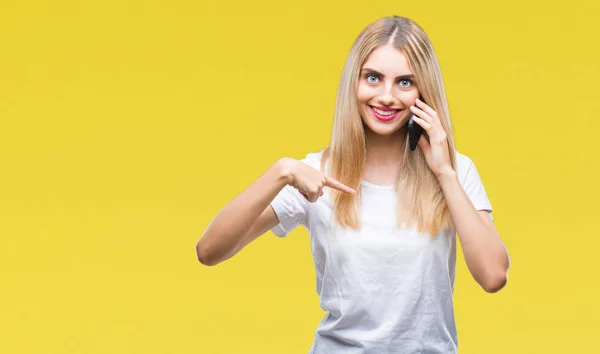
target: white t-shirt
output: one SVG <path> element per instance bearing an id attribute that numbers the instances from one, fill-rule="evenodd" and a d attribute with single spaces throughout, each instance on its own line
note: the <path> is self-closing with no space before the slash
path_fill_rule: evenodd
<path id="1" fill-rule="evenodd" d="M 417 232 L 414 228 L 404 230 L 396 228 L 396 193 L 393 185 L 381 186 L 361 181 L 361 228 L 357 231 L 339 226 L 335 221 L 331 201 L 326 193 L 315 203 L 310 203 L 293 187 L 285 186 L 271 204 L 281 223 L 271 229 L 276 236 L 283 237 L 300 224 L 309 230 L 311 248 L 316 274 L 316 285 L 321 307 L 327 314 L 318 325 L 309 354 L 376 354 L 395 353 L 412 354 L 457 353 L 457 338 L 452 297 L 454 285 L 456 256 L 456 230 L 443 230 L 434 238 L 427 234 Z M 457 152 L 457 174 L 463 188 L 477 210 L 493 210 L 480 177 L 471 159 Z M 307 155 L 303 162 L 320 171 L 321 151 Z"/>

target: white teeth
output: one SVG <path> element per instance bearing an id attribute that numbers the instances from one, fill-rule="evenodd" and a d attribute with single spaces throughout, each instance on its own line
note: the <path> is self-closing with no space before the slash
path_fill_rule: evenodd
<path id="1" fill-rule="evenodd" d="M 394 114 L 398 112 L 400 110 L 387 111 L 383 111 L 378 109 L 374 107 L 372 107 L 375 112 L 383 116 L 389 116 Z"/>

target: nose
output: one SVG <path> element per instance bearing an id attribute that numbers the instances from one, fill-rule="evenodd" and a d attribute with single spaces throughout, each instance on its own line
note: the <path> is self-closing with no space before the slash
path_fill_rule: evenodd
<path id="1" fill-rule="evenodd" d="M 390 94 L 392 93 L 386 92 L 379 96 L 378 101 L 384 106 L 392 106 L 395 101 L 395 99 L 393 95 Z"/>
<path id="2" fill-rule="evenodd" d="M 381 85 L 380 88 L 381 90 L 378 99 L 381 105 L 386 106 L 391 106 L 395 103 L 396 99 L 395 98 L 392 94 L 393 86 L 393 84 L 387 83 L 385 85 Z"/>

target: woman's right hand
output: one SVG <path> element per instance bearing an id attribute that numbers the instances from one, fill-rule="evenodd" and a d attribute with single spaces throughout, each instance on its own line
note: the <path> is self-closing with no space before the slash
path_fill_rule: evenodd
<path id="1" fill-rule="evenodd" d="M 286 158 L 284 162 L 285 167 L 288 172 L 288 185 L 289 185 L 297 189 L 308 201 L 312 203 L 316 202 L 319 197 L 323 195 L 323 188 L 327 186 L 349 194 L 354 194 L 355 190 L 328 176 L 301 161 L 290 158 Z"/>

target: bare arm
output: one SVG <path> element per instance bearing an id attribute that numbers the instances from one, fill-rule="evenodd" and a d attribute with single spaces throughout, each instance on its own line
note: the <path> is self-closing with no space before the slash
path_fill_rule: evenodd
<path id="1" fill-rule="evenodd" d="M 417 98 L 416 103 L 418 107 L 410 106 L 410 110 L 417 115 L 414 119 L 429 135 L 429 142 L 423 134 L 419 141 L 419 145 L 422 149 L 429 167 L 437 177 L 448 205 L 463 251 L 465 260 L 469 270 L 474 278 L 484 290 L 491 293 L 496 292 L 503 288 L 507 281 L 507 274 L 510 263 L 508 252 L 489 216 L 487 211 L 478 211 L 471 202 L 461 185 L 450 160 L 448 138 L 436 111 L 422 101 Z"/>
<path id="2" fill-rule="evenodd" d="M 215 265 L 233 256 L 249 243 L 278 224 L 279 220 L 270 204 L 284 187 L 289 184 L 298 190 L 309 202 L 314 203 L 323 193 L 322 189 L 326 186 L 348 193 L 355 193 L 355 190 L 325 175 L 321 172 L 300 161 L 290 158 L 282 158 L 274 164 L 250 186 L 224 207 L 210 223 L 196 246 L 198 260 L 204 265 Z"/>
<path id="3" fill-rule="evenodd" d="M 463 251 L 466 263 L 472 275 L 485 291 L 491 293 L 496 292 L 503 288 L 507 281 L 507 274 L 510 263 L 508 252 L 495 227 L 489 218 L 487 211 L 478 211 L 474 208 L 459 182 L 455 172 L 449 172 L 438 177 L 452 215 Z"/>
<path id="4" fill-rule="evenodd" d="M 283 158 L 274 164 L 252 184 L 223 208 L 209 224 L 196 246 L 198 260 L 204 265 L 215 265 L 233 256 L 246 245 L 273 227 L 279 222 L 273 210 L 269 205 L 277 195 L 288 183 L 290 178 L 287 158 Z"/>

